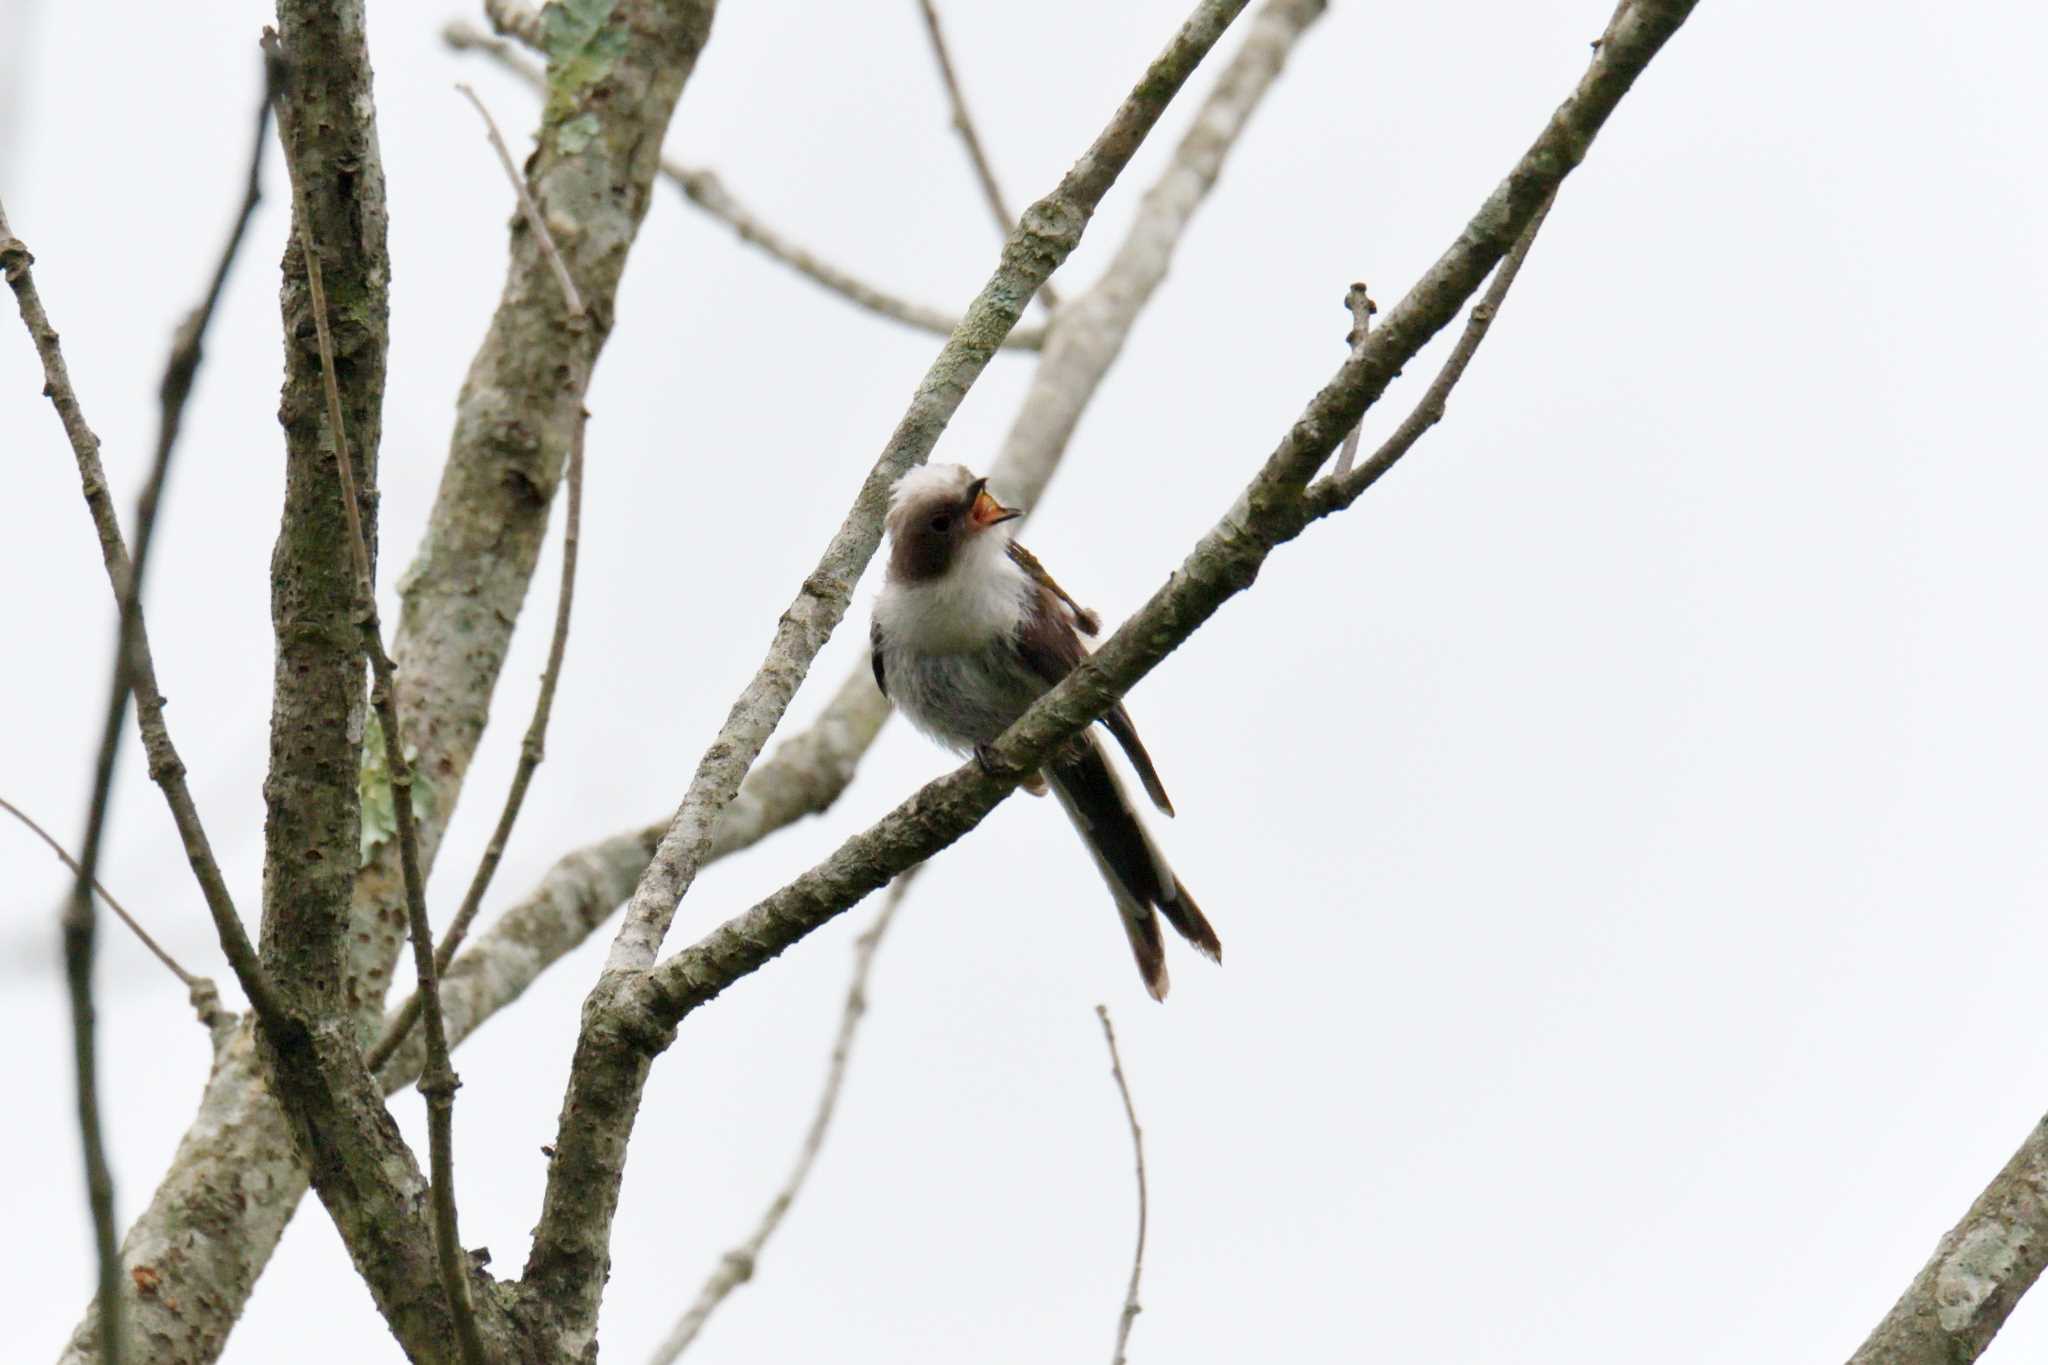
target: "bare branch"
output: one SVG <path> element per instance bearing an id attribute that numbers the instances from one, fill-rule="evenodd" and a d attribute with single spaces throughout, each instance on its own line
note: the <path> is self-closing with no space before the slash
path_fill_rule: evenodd
<path id="1" fill-rule="evenodd" d="M 675 910 L 709 847 L 715 823 L 768 738 L 816 653 L 843 615 L 855 580 L 879 543 L 882 510 L 898 477 L 927 457 L 968 388 L 980 374 L 996 341 L 1014 324 L 1023 299 L 1078 245 L 1085 223 L 1171 99 L 1243 6 L 1243 0 L 1205 0 L 1122 105 L 1094 144 L 1048 197 L 1032 207 L 1004 247 L 1002 262 L 922 381 L 915 398 L 869 474 L 850 513 L 779 625 L 774 645 L 701 763 L 653 866 L 637 892 L 608 960 L 607 974 L 650 967 Z"/>
<path id="2" fill-rule="evenodd" d="M 1165 279 L 1176 246 L 1217 177 L 1223 161 L 1294 44 L 1324 8 L 1322 0 L 1270 0 L 1253 19 L 1244 43 L 1217 80 L 1160 178 L 1146 193 L 1125 239 L 1101 279 L 1063 312 L 1058 343 L 1042 357 L 990 476 L 1007 500 L 1031 508 L 1042 496 L 1067 448 L 1079 417 L 1118 355 L 1137 317 Z M 571 853 L 557 862 L 537 892 L 510 908 L 454 966 L 444 988 L 458 994 L 445 1000 L 454 1036 L 513 1002 L 554 961 L 584 940 L 640 877 L 667 823 L 661 822 Z M 853 778 L 857 765 L 890 713 L 864 660 L 855 664 L 818 718 L 752 769 L 718 822 L 708 861 L 742 850 L 795 820 L 827 811 Z M 422 1063 L 414 1056 L 387 1072 L 388 1079 Z M 417 1013 L 409 1001 L 399 1017 Z"/>
<path id="3" fill-rule="evenodd" d="M 107 1159 L 99 1111 L 95 1016 L 90 987 L 95 927 L 88 897 L 73 895 L 62 918 L 66 974 L 71 1009 L 73 1058 L 76 1080 L 76 1105 L 86 1178 L 89 1215 L 96 1251 L 101 1353 L 106 1365 L 120 1365 L 125 1356 L 119 1259 L 114 1221 L 114 1192 L 112 1172 Z M 86 907 L 83 913 L 78 910 L 82 899 Z"/>
<path id="4" fill-rule="evenodd" d="M 1369 331 L 1371 318 L 1377 311 L 1377 304 L 1371 299 L 1367 286 L 1360 281 L 1350 286 L 1345 296 L 1345 305 L 1353 319 L 1351 329 L 1346 339 L 1352 356 L 1356 358 L 1362 349 Z M 1340 478 L 1351 471 L 1362 432 L 1362 424 L 1353 428 L 1345 437 L 1334 468 L 1335 475 Z"/>
<path id="5" fill-rule="evenodd" d="M 75 877 L 83 877 L 146 948 L 189 989 L 196 988 L 203 980 L 187 972 L 140 924 L 103 885 L 97 878 L 85 873 L 78 861 L 74 860 L 61 844 L 36 821 L 4 797 L 0 797 L 0 809 L 8 812 L 42 840 Z M 211 1023 L 202 1016 L 201 1023 Z"/>
<path id="6" fill-rule="evenodd" d="M 380 722 L 393 801 L 427 1047 L 427 1065 L 419 1086 L 427 1100 L 435 1243 L 443 1294 L 465 1365 L 489 1365 L 469 1294 L 467 1258 L 460 1243 L 452 1167 L 452 1106 L 457 1086 L 439 1003 L 433 938 L 427 912 L 412 799 L 412 777 L 406 762 L 395 694 L 395 666 L 385 650 L 377 613 L 368 538 L 361 520 L 360 500 L 349 449 L 318 246 L 313 235 L 313 216 L 292 137 L 280 136 L 293 195 L 295 225 L 305 267 L 349 549 L 355 572 L 355 610 L 375 681 L 371 694 Z M 278 61 L 276 32 L 265 30 L 264 48 Z M 279 109 L 281 125 L 289 111 Z"/>
<path id="7" fill-rule="evenodd" d="M 673 821 L 637 889 L 585 1012 L 543 1207 L 522 1287 L 557 1308 L 569 1328 L 559 1347 L 574 1356 L 592 1337 L 630 1127 L 651 1054 L 667 1040 L 640 1036 L 645 1013 L 619 1013 L 607 1005 L 650 968 L 679 902 L 705 859 L 720 818 L 848 604 L 854 582 L 876 549 L 889 490 L 904 471 L 922 462 L 1032 293 L 1077 245 L 1089 218 L 1172 98 L 1243 6 L 1244 0 L 1204 0 L 1054 191 L 1027 211 L 1005 245 L 999 265 L 928 372 L 820 561 L 780 620 L 771 649 L 702 759 Z"/>
<path id="8" fill-rule="evenodd" d="M 1931 1258 L 1850 1360 L 1850 1365 L 1962 1365 L 1979 1359 L 2048 1262 L 2048 1126 L 2044 1118 L 1961 1218 L 1940 1240 Z"/>
<path id="9" fill-rule="evenodd" d="M 688 168 L 670 159 L 663 159 L 660 171 L 696 207 L 732 228 L 739 238 L 819 285 L 874 313 L 937 335 L 950 336 L 961 324 L 960 318 L 873 287 L 777 232 L 731 195 L 717 175 L 709 170 Z M 1005 336 L 999 344 L 1003 349 L 1038 350 L 1046 343 L 1047 329 L 1018 327 Z"/>
<path id="10" fill-rule="evenodd" d="M 203 336 L 260 194 L 260 156 L 266 129 L 269 88 L 259 113 L 243 203 L 203 300 L 179 330 L 160 389 L 161 415 L 155 459 L 138 502 L 133 561 L 122 573 L 112 575 L 118 610 L 114 662 L 95 768 L 86 830 L 76 863 L 50 840 L 76 875 L 62 920 L 73 1023 L 79 1111 L 99 1267 L 100 1334 L 103 1359 L 117 1365 L 124 1352 L 120 1268 L 113 1224 L 113 1189 L 100 1134 L 91 984 L 96 934 L 92 892 L 108 815 L 121 729 L 139 668 L 135 657 L 147 648 L 141 630 L 140 600 L 154 535 L 157 511 L 186 402 L 201 358 Z M 117 904 L 117 914 L 185 981 L 197 1005 L 206 997 Z M 19 287 L 25 320 L 33 287 L 28 280 L 24 248 Z M 106 514 L 116 542 L 119 536 L 109 501 Z M 10 238 L 0 211 L 0 241 Z M 86 432 L 94 448 L 90 459 L 97 464 L 97 439 Z M 52 331 L 47 340 L 52 355 L 58 339 Z"/>
<path id="11" fill-rule="evenodd" d="M 476 914 L 501 861 L 533 777 L 545 754 L 545 738 L 565 657 L 580 542 L 585 440 L 588 413 L 585 409 L 575 427 L 566 470 L 567 491 L 563 555 L 554 625 L 547 659 L 518 764 L 495 827 L 464 896 L 435 953 L 436 973 L 445 972 Z M 458 87 L 483 114 L 490 139 L 515 190 L 529 226 L 555 270 L 575 323 L 585 318 L 583 303 L 543 217 L 518 173 L 490 115 L 467 85 Z M 423 995 L 417 992 L 405 1004 L 364 1059 L 368 1071 L 377 1072 L 400 1045 L 421 1013 Z"/>
<path id="12" fill-rule="evenodd" d="M 1106 1005 L 1098 1004 L 1096 1008 L 1112 1063 L 1112 1074 L 1117 1086 L 1130 1131 L 1134 1150 L 1137 1197 L 1137 1233 L 1131 1273 L 1121 1312 L 1112 1365 L 1124 1365 L 1130 1332 L 1141 1307 L 1138 1297 L 1148 1226 L 1148 1190 L 1142 1133 L 1121 1063 L 1115 1036 Z"/>
<path id="13" fill-rule="evenodd" d="M 422 863 L 430 868 L 491 715 L 492 702 L 583 415 L 583 398 L 609 335 L 620 280 L 653 194 L 654 156 L 712 27 L 713 0 L 616 0 L 585 36 L 588 59 L 566 62 L 553 75 L 531 155 L 520 164 L 530 194 L 543 213 L 583 304 L 587 321 L 578 329 L 560 289 L 536 278 L 551 269 L 523 213 L 510 222 L 505 288 L 463 382 L 440 486 L 413 561 L 399 578 L 398 626 L 392 641 L 406 744 L 435 800 L 420 822 Z M 356 879 L 349 989 L 362 1028 L 374 1031 L 389 982 L 403 887 L 394 849 L 387 843 Z"/>
<path id="14" fill-rule="evenodd" d="M 99 459 L 99 441 L 86 422 L 68 374 L 57 335 L 44 310 L 30 270 L 34 257 L 13 233 L 0 204 L 0 265 L 43 364 L 45 386 L 69 439 L 101 545 L 103 562 L 127 624 L 117 642 L 116 695 L 133 690 L 151 775 L 164 792 L 230 962 L 257 1012 L 275 1012 L 277 1003 L 236 912 L 207 839 L 166 726 L 139 601 L 132 589 L 137 582 Z M 101 1361 L 116 1365 L 124 1356 L 124 1289 L 113 1221 L 113 1187 L 99 1126 L 90 980 L 93 939 L 90 892 L 92 865 L 82 860 L 65 920 L 67 978 L 70 984 L 79 1117 L 99 1269 L 96 1314 Z M 111 780 L 111 757 L 102 764 Z M 119 708 L 109 708 L 118 727 Z M 104 812 L 104 796 L 94 803 Z M 92 826 L 103 827 L 103 814 Z"/>
<path id="15" fill-rule="evenodd" d="M 932 52 L 951 106 L 951 122 L 965 146 L 977 180 L 992 214 L 998 233 L 1007 235 L 1017 220 L 1009 208 L 965 101 L 933 0 L 919 0 Z M 1040 287 L 1037 297 L 1050 310 L 1058 310 L 1058 299 L 1049 283 Z"/>
<path id="16" fill-rule="evenodd" d="M 867 1009 L 867 986 L 876 953 L 919 869 L 913 869 L 897 879 L 870 927 L 856 939 L 854 967 L 820 1099 L 790 1175 L 767 1208 L 751 1237 L 725 1254 L 694 1300 L 650 1358 L 652 1365 L 671 1365 L 697 1337 L 708 1318 L 736 1288 L 752 1280 L 761 1252 L 798 1196 L 817 1158 L 835 1112 L 854 1041 Z"/>
<path id="17" fill-rule="evenodd" d="M 666 157 L 660 163 L 660 173 L 678 188 L 688 202 L 734 230 L 741 240 L 762 249 L 769 256 L 856 305 L 903 324 L 940 335 L 950 335 L 960 324 L 956 317 L 875 288 L 777 232 L 731 195 L 713 171 L 692 168 Z M 482 52 L 538 92 L 544 89 L 544 76 L 507 43 L 458 20 L 443 27 L 442 38 L 453 50 Z M 1039 349 L 1046 339 L 1044 328 L 1015 328 L 1000 344 L 1007 349 Z"/>
<path id="18" fill-rule="evenodd" d="M 157 686 L 145 619 L 138 602 L 134 609 L 132 648 L 128 652 L 139 722 L 151 777 L 163 791 L 226 953 L 242 988 L 258 1013 L 275 1012 L 278 1007 L 229 893 L 185 779 L 185 770 L 164 723 L 162 696 Z M 109 581 L 119 599 L 133 580 L 132 567 L 98 453 L 100 441 L 86 423 L 68 375 L 56 333 L 43 309 L 30 269 L 34 259 L 24 243 L 14 237 L 0 205 L 0 270 L 15 294 L 19 308 L 43 364 L 46 391 L 63 422 L 80 473 L 82 489 L 97 532 Z"/>
<path id="19" fill-rule="evenodd" d="M 1514 246 L 1497 268 L 1487 294 L 1472 309 L 1465 328 L 1449 356 L 1413 410 L 1365 463 L 1347 472 L 1340 458 L 1336 472 L 1308 489 L 1308 499 L 1316 517 L 1347 506 L 1407 453 L 1423 434 L 1443 418 L 1449 394 L 1462 377 L 1510 289 L 1549 210 L 1552 199 L 1546 198 Z M 1354 447 L 1360 428 L 1354 427 L 1346 440 L 1346 450 Z"/>
<path id="20" fill-rule="evenodd" d="M 561 288 L 571 316 L 581 320 L 585 315 L 585 308 L 574 281 L 523 177 L 518 170 L 495 121 L 472 87 L 465 83 L 457 83 L 455 88 L 468 99 L 484 121 L 488 138 L 513 188 L 522 212 L 530 228 L 536 233 L 544 256 Z"/>
<path id="21" fill-rule="evenodd" d="M 1128 340 L 1136 320 L 1166 278 L 1178 246 L 1258 106 L 1279 75 L 1296 42 L 1326 9 L 1325 0 L 1267 0 L 1249 20 L 1246 37 L 1196 112 L 1164 171 L 1143 197 L 1128 232 L 1098 282 L 1061 308 L 1059 323 L 990 474 L 992 486 L 1028 507 L 1036 502 L 1087 407 Z"/>
<path id="22" fill-rule="evenodd" d="M 709 31 L 713 0 L 618 0 L 594 41 L 603 58 L 563 72 L 542 124 L 528 182 L 551 220 L 576 225 L 561 248 L 592 318 L 586 333 L 565 334 L 560 292 L 533 286 L 545 265 L 523 219 L 514 220 L 504 294 L 464 383 L 440 490 L 417 558 L 398 582 L 401 609 L 395 641 L 407 751 L 437 800 L 416 813 L 422 866 L 430 867 L 480 738 L 581 412 L 583 385 L 603 346 L 620 276 L 649 202 L 654 166 L 642 150 L 658 145 Z M 266 1083 L 249 1020 L 244 1020 L 221 1050 L 191 1125 L 122 1248 L 125 1268 L 155 1267 L 180 1287 L 173 1312 L 162 1297 L 130 1297 L 132 1335 L 168 1365 L 208 1365 L 222 1350 L 308 1181 L 285 1116 Z M 358 871 L 354 848 L 326 863 L 351 899 L 341 968 L 330 972 L 361 1030 L 375 1034 L 406 920 L 396 842 L 385 842 Z M 311 448 L 292 468 L 317 467 L 325 457 L 318 389 L 285 405 L 288 438 Z M 350 346 L 382 336 L 383 319 L 361 304 L 383 298 L 381 288 L 351 289 L 338 335 Z M 382 232 L 381 180 L 358 182 L 353 207 L 363 232 Z M 401 1196 L 392 1224 L 426 1203 L 425 1183 L 393 1166 L 386 1180 Z M 88 1313 L 65 1350 L 65 1365 L 93 1361 L 94 1318 Z M 305 340 L 288 357 L 312 350 L 301 285 L 287 278 L 300 297 L 287 334 Z M 378 341 L 343 359 L 346 377 L 383 354 Z M 351 424 L 361 438 L 375 427 L 376 412 L 351 410 Z M 332 119 L 338 129 L 358 122 L 346 100 Z M 430 1258 L 425 1302 L 441 1302 Z M 334 1043 L 360 1065 L 361 1039 Z M 459 998 L 450 1033 L 464 1031 Z M 400 1236 L 388 1261 L 410 1254 Z M 564 124 L 595 136 L 565 138 Z M 194 1225 L 218 1230 L 193 1240 Z M 365 778 L 386 780 L 380 763 Z"/>
<path id="23" fill-rule="evenodd" d="M 891 878 L 956 839 L 975 824 L 1059 745 L 1101 714 L 1230 598 L 1250 585 L 1267 555 L 1340 503 L 1303 491 L 1304 484 L 1400 368 L 1450 319 L 1575 165 L 1631 83 L 1688 16 L 1697 0 L 1636 0 L 1604 43 L 1593 67 L 1455 243 L 1308 405 L 1235 504 L 1137 614 L 1020 719 L 985 756 L 929 784 L 811 870 L 618 993 L 614 1006 L 625 1045 L 658 1052 L 683 1017 Z"/>

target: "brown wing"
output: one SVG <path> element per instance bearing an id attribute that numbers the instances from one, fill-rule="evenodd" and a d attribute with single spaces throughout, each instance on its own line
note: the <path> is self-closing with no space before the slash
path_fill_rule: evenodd
<path id="1" fill-rule="evenodd" d="M 886 698 L 888 694 L 885 678 L 884 659 L 879 621 L 871 621 L 870 637 L 871 641 L 871 664 L 875 681 L 878 689 Z"/>
<path id="2" fill-rule="evenodd" d="M 1029 613 L 1017 641 L 1018 652 L 1028 667 L 1050 685 L 1057 684 L 1080 663 L 1086 654 L 1072 622 L 1059 604 L 1067 600 L 1047 578 L 1041 582 L 1037 609 Z M 1100 719 L 1125 752 L 1151 800 L 1164 814 L 1174 815 L 1174 808 L 1124 706 L 1119 702 Z"/>
<path id="3" fill-rule="evenodd" d="M 1013 539 L 1008 546 L 1009 557 L 1036 583 L 1047 590 L 1071 611 L 1074 623 L 1081 633 L 1092 638 L 1100 632 L 1100 620 L 1096 613 L 1080 606 L 1051 576 L 1036 557 Z"/>

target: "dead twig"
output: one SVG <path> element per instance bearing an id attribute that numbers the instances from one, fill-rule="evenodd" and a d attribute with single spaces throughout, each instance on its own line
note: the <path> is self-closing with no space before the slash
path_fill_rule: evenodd
<path id="1" fill-rule="evenodd" d="M 92 893 L 122 721 L 131 691 L 136 697 L 151 773 L 165 792 L 231 961 L 259 1012 L 275 1005 L 215 862 L 166 729 L 138 600 L 144 541 L 131 561 L 99 458 L 99 440 L 86 423 L 59 346 L 31 275 L 32 253 L 13 235 L 0 205 L 0 265 L 43 364 L 46 392 L 57 410 L 71 444 L 120 613 L 109 706 L 98 757 L 87 831 L 63 919 L 66 970 L 71 1003 L 78 1112 L 99 1268 L 98 1287 L 103 1361 L 118 1365 L 124 1350 L 119 1254 L 113 1222 L 114 1191 L 100 1124 L 91 979 L 96 937 Z M 155 499 L 174 439 L 184 395 L 165 392 L 165 428 L 146 506 L 153 526 Z M 189 330 L 196 363 L 198 326 Z M 204 309 L 209 317 L 217 286 Z"/>
<path id="2" fill-rule="evenodd" d="M 1112 1074 L 1118 1088 L 1133 1142 L 1137 1193 L 1137 1233 L 1132 1269 L 1119 1321 L 1112 1365 L 1124 1365 L 1127 1345 L 1134 1321 L 1141 1309 L 1138 1297 L 1147 1233 L 1148 1211 L 1148 1192 L 1142 1133 L 1122 1067 L 1116 1039 L 1106 1006 L 1098 1004 L 1096 1008 L 1112 1063 Z"/>
<path id="3" fill-rule="evenodd" d="M 1346 339 L 1354 358 L 1361 354 L 1369 331 L 1371 318 L 1377 311 L 1377 304 L 1371 299 L 1367 286 L 1362 282 L 1352 284 L 1346 294 L 1344 302 L 1353 319 L 1352 327 Z M 1351 470 L 1362 433 L 1362 421 L 1346 435 L 1333 472 L 1340 478 Z"/>
<path id="4" fill-rule="evenodd" d="M 871 312 L 940 336 L 948 336 L 959 326 L 960 318 L 874 287 L 779 233 L 733 197 L 715 173 L 664 157 L 659 172 L 677 188 L 688 202 L 732 229 L 739 238 L 826 289 Z M 442 29 L 443 40 L 454 50 L 479 52 L 487 55 L 538 93 L 545 93 L 544 77 L 504 39 L 491 36 L 466 23 L 452 22 Z M 999 344 L 1006 349 L 1040 350 L 1046 340 L 1044 327 L 1014 328 Z"/>
<path id="5" fill-rule="evenodd" d="M 1017 221 L 1001 189 L 967 106 L 933 0 L 918 0 L 933 54 L 951 106 L 951 123 L 963 142 L 979 185 L 992 214 L 999 234 L 1007 235 Z M 1048 282 L 1039 288 L 1037 296 L 1047 309 L 1056 311 L 1060 304 L 1051 286 Z"/>
<path id="6" fill-rule="evenodd" d="M 698 1336 L 709 1316 L 735 1289 L 751 1280 L 761 1252 L 800 1192 L 821 1149 L 837 1105 L 849 1062 L 853 1042 L 867 1010 L 867 986 L 875 955 L 910 886 L 923 865 L 899 875 L 870 927 L 856 939 L 854 967 L 819 1102 L 791 1173 L 769 1205 L 751 1237 L 726 1253 L 697 1296 L 650 1358 L 650 1365 L 671 1365 Z"/>
<path id="7" fill-rule="evenodd" d="M 574 281 L 533 199 L 525 178 L 518 170 L 495 121 L 472 87 L 465 83 L 457 83 L 455 88 L 469 100 L 484 121 L 488 138 L 515 192 L 523 214 L 536 233 L 542 251 L 562 290 L 572 316 L 580 320 L 585 314 L 584 306 Z"/>
<path id="8" fill-rule="evenodd" d="M 1341 469 L 1311 486 L 1304 495 L 1314 517 L 1321 517 L 1347 505 L 1398 462 L 1431 427 L 1442 420 L 1449 395 L 1457 385 L 1484 338 L 1528 254 L 1554 200 L 1554 192 L 1543 200 L 1527 226 L 1497 267 L 1487 291 L 1469 313 L 1465 328 L 1447 359 L 1414 408 L 1367 460 L 1352 470 Z M 1358 436 L 1355 427 L 1346 445 Z"/>
<path id="9" fill-rule="evenodd" d="M 502 858 L 532 779 L 545 754 L 545 737 L 566 651 L 579 550 L 587 411 L 581 411 L 573 434 L 566 469 L 567 496 L 563 557 L 556 612 L 549 653 L 518 765 L 495 828 L 454 917 L 450 921 L 435 952 L 436 974 L 445 973 L 477 913 Z M 583 302 L 540 211 L 503 142 L 490 115 L 468 86 L 458 85 L 483 116 L 502 165 L 514 185 L 523 212 L 563 290 L 572 326 L 581 326 L 586 318 Z M 369 1071 L 378 1071 L 403 1042 L 421 1013 L 423 994 L 416 992 L 402 1007 L 365 1058 Z"/>
<path id="10" fill-rule="evenodd" d="M 188 990 L 196 993 L 203 987 L 211 993 L 217 1005 L 218 995 L 211 981 L 188 972 L 146 931 L 135 917 L 94 876 L 87 878 L 91 887 L 152 955 L 156 957 Z M 80 863 L 42 826 L 24 811 L 5 798 L 0 796 L 0 809 L 12 815 L 45 843 L 59 860 L 76 876 L 83 873 Z M 210 1025 L 211 1020 L 202 1013 L 201 1022 Z"/>

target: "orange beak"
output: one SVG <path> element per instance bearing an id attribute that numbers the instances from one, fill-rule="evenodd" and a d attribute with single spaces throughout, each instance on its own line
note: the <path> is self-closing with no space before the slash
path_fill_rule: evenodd
<path id="1" fill-rule="evenodd" d="M 967 514 L 968 523 L 977 531 L 1023 516 L 1022 510 L 1004 508 L 984 487 L 978 484 Z"/>

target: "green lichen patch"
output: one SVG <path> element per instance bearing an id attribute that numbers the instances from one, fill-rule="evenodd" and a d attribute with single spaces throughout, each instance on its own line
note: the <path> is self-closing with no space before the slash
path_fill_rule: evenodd
<path id="1" fill-rule="evenodd" d="M 386 762 L 383 734 L 380 721 L 373 710 L 367 719 L 359 769 L 360 828 L 359 869 L 372 862 L 379 848 L 396 838 L 397 824 L 391 778 Z M 426 823 L 434 821 L 438 799 L 432 785 L 418 770 L 416 745 L 406 744 L 403 757 L 413 774 L 412 793 L 416 822 Z"/>
<path id="2" fill-rule="evenodd" d="M 596 132 L 596 120 L 591 114 L 576 114 L 583 92 L 606 77 L 629 46 L 625 25 L 614 22 L 616 0 L 551 0 L 542 13 L 542 43 L 548 55 L 547 97 L 544 124 L 555 129 L 560 153 L 575 156 Z M 570 128 L 586 121 L 590 124 L 571 135 Z M 567 145 L 573 136 L 576 145 Z"/>

